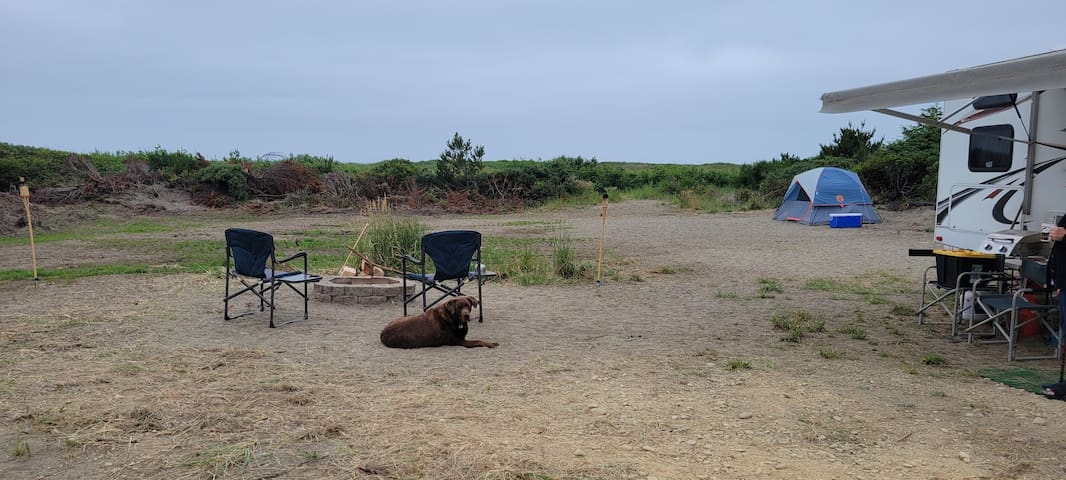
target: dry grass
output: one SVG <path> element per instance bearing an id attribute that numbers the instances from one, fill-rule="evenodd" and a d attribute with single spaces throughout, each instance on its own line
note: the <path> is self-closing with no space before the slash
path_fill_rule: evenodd
<path id="1" fill-rule="evenodd" d="M 895 291 L 897 284 L 879 270 L 885 266 L 845 265 L 832 278 L 874 278 L 859 292 L 802 288 L 809 279 L 762 267 L 779 264 L 741 235 L 716 248 L 694 252 L 672 235 L 703 239 L 709 230 L 723 243 L 747 221 L 783 238 L 803 234 L 807 242 L 820 242 L 817 230 L 762 224 L 756 215 L 682 216 L 654 204 L 630 214 L 625 203 L 612 207 L 610 249 L 649 280 L 637 283 L 524 287 L 499 282 L 486 287 L 486 323 L 472 325 L 471 337 L 501 342 L 498 349 L 437 348 L 408 351 L 383 348 L 376 337 L 383 325 L 400 314 L 398 305 L 352 306 L 312 303 L 312 319 L 271 331 L 258 315 L 227 322 L 221 319 L 222 280 L 211 274 L 86 278 L 34 288 L 24 282 L 0 282 L 0 441 L 8 453 L 0 462 L 1 478 L 175 479 L 232 478 L 480 479 L 507 480 L 721 478 L 1007 478 L 1027 464 L 1023 478 L 1048 478 L 1059 472 L 1055 459 L 1066 434 L 1031 422 L 1039 414 L 1052 426 L 1066 420 L 1065 414 L 1038 396 L 995 386 L 968 373 L 972 367 L 1000 363 L 998 349 L 953 343 L 890 312 L 913 297 Z M 825 322 L 800 343 L 781 342 L 772 325 L 773 312 L 807 312 Z M 437 229 L 472 226 L 502 236 L 519 236 L 522 223 L 464 218 L 426 218 Z M 302 219 L 264 218 L 274 229 L 351 228 L 351 215 Z M 568 231 L 576 238 L 598 238 L 599 219 L 591 208 L 588 222 Z M 877 249 L 900 235 L 863 228 Z M 887 303 L 869 303 L 866 291 L 887 284 Z M 762 278 L 777 287 L 770 299 L 758 296 Z M 279 313 L 283 319 L 299 313 L 290 297 Z M 931 353 L 948 361 L 941 366 L 922 365 Z M 673 275 L 651 274 L 663 265 L 677 265 Z M 218 232 L 187 229 L 181 235 L 207 236 Z M 849 331 L 863 317 L 861 340 Z M 558 215 L 569 220 L 582 212 L 567 211 Z"/>

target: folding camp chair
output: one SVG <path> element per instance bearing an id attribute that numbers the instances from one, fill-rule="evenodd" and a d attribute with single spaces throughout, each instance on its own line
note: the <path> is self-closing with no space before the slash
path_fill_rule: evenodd
<path id="1" fill-rule="evenodd" d="M 230 316 L 228 307 L 231 300 L 249 291 L 259 298 L 259 311 L 262 312 L 268 306 L 270 310 L 270 327 L 275 328 L 276 292 L 283 284 L 304 298 L 304 319 L 308 319 L 308 284 L 320 281 L 320 276 L 308 274 L 308 262 L 306 252 L 300 252 L 280 260 L 276 259 L 276 252 L 273 237 L 266 233 L 245 229 L 234 228 L 225 230 L 226 250 L 226 282 L 224 302 L 224 319 L 228 320 L 254 313 L 250 311 L 234 316 Z M 303 271 L 278 271 L 278 266 L 297 259 L 303 259 Z M 241 289 L 231 294 L 230 280 L 241 283 Z"/>
<path id="2" fill-rule="evenodd" d="M 909 256 L 935 256 L 935 265 L 928 267 L 923 274 L 921 297 L 917 312 L 919 325 L 927 324 L 926 313 L 935 306 L 945 313 L 950 320 L 942 323 L 950 323 L 952 327 L 952 336 L 956 335 L 959 322 L 973 316 L 973 308 L 967 308 L 964 293 L 972 288 L 980 279 L 1000 275 L 1004 270 L 1004 257 L 965 251 L 945 250 L 923 250 L 911 249 Z M 998 284 L 984 281 L 983 288 L 999 288 Z"/>
<path id="3" fill-rule="evenodd" d="M 976 322 L 971 321 L 966 330 L 968 341 L 974 343 L 979 328 L 990 329 L 992 340 L 986 340 L 981 343 L 1008 343 L 1008 361 L 1058 358 L 1059 352 L 1057 346 L 1061 341 L 1056 302 L 1052 301 L 1050 293 L 1045 287 L 1047 280 L 1046 265 L 1030 259 L 1022 259 L 1020 271 L 1020 283 L 1010 290 L 999 293 L 980 293 L 979 285 L 974 286 L 974 309 L 983 313 L 986 318 Z M 1019 355 L 1018 349 L 1023 330 L 1030 325 L 1036 326 L 1038 331 L 1048 333 L 1055 346 L 1050 353 L 1040 355 Z"/>
<path id="4" fill-rule="evenodd" d="M 404 315 L 407 316 L 407 305 L 421 296 L 423 311 L 450 297 L 463 295 L 461 289 L 469 283 L 476 283 L 479 314 L 479 322 L 483 320 L 482 284 L 498 274 L 484 269 L 481 254 L 481 234 L 475 231 L 459 230 L 452 230 L 426 234 L 421 239 L 420 257 L 416 258 L 409 255 L 402 255 L 402 262 L 404 302 Z M 415 281 L 421 286 L 420 290 L 412 295 L 408 295 L 407 280 Z M 434 271 L 427 272 L 427 259 L 432 262 Z M 408 271 L 408 264 L 419 267 L 417 272 Z M 428 297 L 431 292 L 440 296 L 430 302 Z"/>

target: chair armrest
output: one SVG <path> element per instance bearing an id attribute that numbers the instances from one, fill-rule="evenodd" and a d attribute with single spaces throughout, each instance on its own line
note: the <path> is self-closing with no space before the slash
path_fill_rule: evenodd
<path id="1" fill-rule="evenodd" d="M 276 263 L 280 264 L 288 262 L 301 257 L 306 259 L 308 253 L 304 252 L 299 252 L 279 260 L 278 259 Z"/>
<path id="2" fill-rule="evenodd" d="M 423 262 L 409 255 L 405 254 L 404 255 L 400 255 L 400 256 L 404 261 L 412 263 L 416 265 L 422 265 Z"/>
<path id="3" fill-rule="evenodd" d="M 302 269 L 299 273 L 307 273 L 309 269 L 308 264 L 308 257 L 306 252 L 297 252 L 297 253 L 276 261 L 274 265 L 281 265 L 293 260 L 302 259 Z"/>
<path id="4" fill-rule="evenodd" d="M 999 290 L 1004 290 L 1011 289 L 1011 284 L 1014 280 L 1013 274 L 1002 272 L 965 272 L 960 275 L 960 280 L 965 277 L 971 277 L 972 286 L 975 291 L 983 288 L 987 289 L 995 287 Z"/>

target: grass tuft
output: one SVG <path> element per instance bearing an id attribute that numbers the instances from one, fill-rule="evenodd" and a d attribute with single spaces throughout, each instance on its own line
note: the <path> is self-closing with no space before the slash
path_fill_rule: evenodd
<path id="1" fill-rule="evenodd" d="M 823 347 L 818 349 L 818 353 L 821 358 L 828 359 L 838 359 L 843 357 L 843 353 L 840 351 L 832 347 Z"/>
<path id="2" fill-rule="evenodd" d="M 948 362 L 944 357 L 938 354 L 924 354 L 920 360 L 921 364 L 932 366 L 942 366 L 947 364 Z"/>
<path id="3" fill-rule="evenodd" d="M 15 446 L 13 450 L 13 456 L 18 457 L 30 457 L 32 456 L 29 444 L 27 441 L 19 441 Z"/>
<path id="4" fill-rule="evenodd" d="M 804 338 L 807 333 L 823 332 L 825 329 L 825 320 L 822 318 L 808 312 L 796 310 L 783 313 L 776 314 L 770 319 L 774 329 L 785 331 L 785 335 L 781 340 L 792 343 L 798 343 Z"/>
<path id="5" fill-rule="evenodd" d="M 571 279 L 577 276 L 579 272 L 576 262 L 576 254 L 572 239 L 568 236 L 561 234 L 557 234 L 552 243 L 553 250 L 552 257 L 554 273 L 564 279 Z"/>
<path id="6" fill-rule="evenodd" d="M 240 443 L 213 446 L 204 451 L 190 454 L 185 457 L 182 462 L 183 466 L 196 468 L 211 478 L 217 478 L 228 475 L 233 470 L 242 470 L 249 466 L 255 457 L 255 450 L 256 444 L 252 442 L 238 442 Z"/>
<path id="7" fill-rule="evenodd" d="M 867 336 L 867 332 L 860 326 L 851 324 L 841 327 L 837 332 L 844 334 L 853 339 L 858 340 L 864 340 Z"/>
<path id="8" fill-rule="evenodd" d="M 774 298 L 776 293 L 784 293 L 781 285 L 777 280 L 763 277 L 758 280 L 760 285 L 759 290 L 759 298 Z"/>
<path id="9" fill-rule="evenodd" d="M 729 359 L 725 364 L 725 368 L 732 371 L 741 370 L 748 370 L 752 368 L 752 362 L 747 360 L 733 359 Z"/>

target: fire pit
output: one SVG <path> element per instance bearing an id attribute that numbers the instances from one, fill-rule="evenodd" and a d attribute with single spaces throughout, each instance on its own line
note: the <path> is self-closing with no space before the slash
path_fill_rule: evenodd
<path id="1" fill-rule="evenodd" d="M 389 301 L 402 300 L 403 286 L 400 279 L 380 276 L 361 276 L 357 277 L 341 276 L 327 276 L 313 286 L 313 298 L 318 301 L 346 304 L 379 304 Z M 414 284 L 407 284 L 408 294 L 414 294 Z"/>

